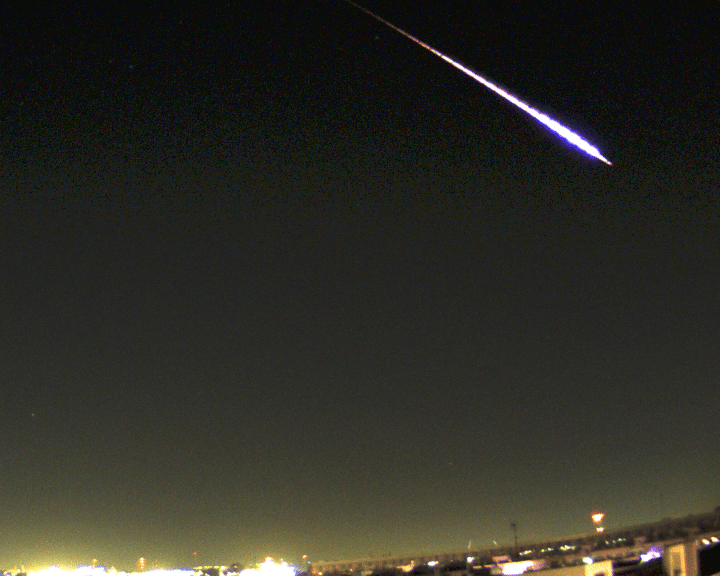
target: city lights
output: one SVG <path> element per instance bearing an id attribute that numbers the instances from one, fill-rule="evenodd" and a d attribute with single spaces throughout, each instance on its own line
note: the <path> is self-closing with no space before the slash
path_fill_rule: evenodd
<path id="1" fill-rule="evenodd" d="M 107 569 L 103 567 L 87 566 L 83 566 L 76 568 L 62 568 L 56 565 L 44 568 L 32 569 L 27 571 L 27 576 L 139 576 L 140 572 L 130 572 L 120 571 L 113 569 Z M 164 569 L 157 568 L 149 570 L 142 571 L 142 576 L 201 576 L 202 571 L 198 571 L 189 569 Z M 138 565 L 145 565 L 145 559 L 141 557 L 138 561 Z"/>
<path id="2" fill-rule="evenodd" d="M 296 572 L 294 568 L 282 560 L 278 563 L 274 562 L 271 557 L 267 557 L 265 561 L 256 569 L 246 569 L 241 572 L 241 576 L 295 576 Z"/>
<path id="3" fill-rule="evenodd" d="M 654 559 L 660 558 L 663 556 L 664 548 L 662 545 L 653 545 L 648 549 L 646 553 L 640 555 L 642 562 L 647 562 Z"/>
<path id="4" fill-rule="evenodd" d="M 534 568 L 535 563 L 531 559 L 526 561 L 513 562 L 507 563 L 502 565 L 502 572 L 503 576 L 518 576 Z"/>
<path id="5" fill-rule="evenodd" d="M 155 568 L 145 571 L 146 559 L 142 556 L 137 562 L 140 572 L 127 572 L 92 566 L 82 566 L 78 568 L 68 569 L 62 568 L 56 565 L 27 571 L 27 576 L 140 576 L 141 572 L 143 576 L 203 576 L 204 572 L 202 569 L 167 569 Z M 277 563 L 268 557 L 257 569 L 246 569 L 241 572 L 241 576 L 296 576 L 296 569 L 283 561 Z"/>

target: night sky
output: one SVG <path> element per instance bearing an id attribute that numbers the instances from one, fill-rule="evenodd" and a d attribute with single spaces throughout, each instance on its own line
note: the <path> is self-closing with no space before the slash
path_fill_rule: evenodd
<path id="1" fill-rule="evenodd" d="M 0 17 L 0 417 L 0 568 L 91 561 L 131 569 L 139 556 L 172 566 L 256 561 L 267 556 L 327 560 L 483 546 L 512 541 L 511 521 L 521 541 L 588 532 L 593 509 L 605 511 L 608 528 L 707 511 L 720 504 L 718 425 L 720 413 L 720 143 L 715 15 L 659 8 L 649 14 L 632 4 L 540 8 L 525 2 L 366 2 L 369 9 L 496 82 L 584 136 L 614 163 L 611 168 L 586 156 L 443 61 L 343 1 L 267 0 L 252 8 L 226 2 L 218 7 L 151 9 L 133 4 L 46 8 Z"/>

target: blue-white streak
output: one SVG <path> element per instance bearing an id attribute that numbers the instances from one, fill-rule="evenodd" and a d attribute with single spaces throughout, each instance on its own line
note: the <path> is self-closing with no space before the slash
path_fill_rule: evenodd
<path id="1" fill-rule="evenodd" d="M 345 0 L 349 3 L 431 52 L 507 100 L 555 132 L 563 138 L 587 154 L 600 160 L 609 165 L 613 164 L 601 154 L 598 149 L 586 141 L 580 136 L 547 115 L 536 110 L 516 97 L 474 72 L 411 35 L 365 8 L 349 0 Z"/>

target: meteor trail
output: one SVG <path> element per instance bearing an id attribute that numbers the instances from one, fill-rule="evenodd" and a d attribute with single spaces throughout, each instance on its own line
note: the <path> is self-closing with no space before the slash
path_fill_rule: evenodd
<path id="1" fill-rule="evenodd" d="M 600 160 L 609 165 L 613 165 L 597 149 L 578 135 L 545 114 L 536 110 L 516 97 L 425 43 L 367 9 L 350 0 L 345 1 L 401 34 L 442 59 L 527 113 L 587 154 Z"/>

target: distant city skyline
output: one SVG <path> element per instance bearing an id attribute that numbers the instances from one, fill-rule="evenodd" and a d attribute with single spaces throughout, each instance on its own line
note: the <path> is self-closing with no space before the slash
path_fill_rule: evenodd
<path id="1" fill-rule="evenodd" d="M 422 557 L 443 557 L 445 564 L 453 560 L 447 560 L 448 555 L 473 556 L 474 560 L 482 559 L 472 555 L 479 553 L 489 554 L 493 556 L 507 554 L 520 560 L 531 551 L 546 552 L 535 548 L 540 543 L 545 544 L 552 542 L 559 545 L 564 554 L 587 554 L 578 541 L 602 541 L 604 537 L 612 540 L 609 548 L 599 548 L 600 553 L 619 548 L 636 546 L 647 539 L 647 534 L 662 539 L 677 540 L 681 533 L 695 534 L 696 538 L 708 544 L 720 543 L 718 536 L 703 538 L 703 532 L 709 532 L 720 535 L 720 505 L 712 511 L 675 518 L 665 518 L 639 525 L 618 527 L 607 533 L 602 530 L 589 531 L 583 534 L 566 534 L 534 541 L 518 541 L 502 544 L 493 541 L 493 546 L 474 546 L 469 542 L 467 548 L 451 550 L 417 551 L 393 556 L 392 552 L 373 557 L 333 559 L 311 559 L 304 555 L 298 558 L 274 559 L 270 557 L 243 562 L 228 562 L 204 565 L 206 569 L 212 567 L 231 573 L 242 573 L 249 576 L 257 569 L 265 576 L 291 576 L 289 571 L 302 572 L 312 567 L 313 572 L 324 571 L 329 567 L 351 563 L 372 561 L 385 563 L 392 559 L 400 563 L 408 561 L 415 563 Z M 136 561 L 136 570 L 119 568 L 105 565 L 94 558 L 91 563 L 77 566 L 60 566 L 56 563 L 28 568 L 15 566 L 9 571 L 13 573 L 28 572 L 29 576 L 65 576 L 69 573 L 78 576 L 104 575 L 108 571 L 113 574 L 117 571 L 129 574 L 138 574 L 160 570 L 167 576 L 181 576 L 188 571 L 197 571 L 202 564 L 186 566 L 175 566 L 163 565 L 157 561 L 139 557 Z M 604 514 L 595 511 L 590 515 L 594 528 L 604 519 Z M 650 538 L 647 545 L 652 544 L 656 539 Z M 704 526 L 699 530 L 696 526 Z"/>

